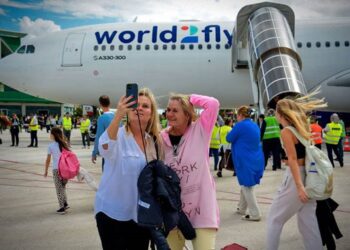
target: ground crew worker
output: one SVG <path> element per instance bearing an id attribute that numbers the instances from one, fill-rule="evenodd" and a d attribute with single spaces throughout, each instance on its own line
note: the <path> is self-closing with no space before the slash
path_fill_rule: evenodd
<path id="1" fill-rule="evenodd" d="M 72 122 L 69 112 L 67 112 L 63 118 L 62 121 L 63 133 L 67 140 L 68 144 L 70 144 L 70 139 L 72 126 Z"/>
<path id="2" fill-rule="evenodd" d="M 225 140 L 228 133 L 232 130 L 232 126 L 233 122 L 231 119 L 226 118 L 224 121 L 224 125 L 220 128 L 220 140 L 221 146 L 220 151 L 221 159 L 219 165 L 219 169 L 217 173 L 218 178 L 219 177 L 222 177 L 222 171 L 223 167 L 226 167 L 228 160 L 229 153 L 231 152 L 231 144 Z M 229 160 L 232 161 L 232 159 Z"/>
<path id="3" fill-rule="evenodd" d="M 340 139 L 338 143 L 338 149 L 340 157 L 343 159 L 344 152 L 343 147 L 344 142 L 345 140 L 346 132 L 345 125 L 343 121 L 343 119 L 342 121 L 340 118 L 339 123 L 342 127 L 342 133 L 340 137 Z M 334 159 L 337 160 L 339 161 L 339 159 Z"/>
<path id="4" fill-rule="evenodd" d="M 325 141 L 327 149 L 328 157 L 334 168 L 334 165 L 332 151 L 335 153 L 339 161 L 341 167 L 343 167 L 343 159 L 340 155 L 338 149 L 338 145 L 342 132 L 342 127 L 340 123 L 339 122 L 339 116 L 335 113 L 331 115 L 330 119 L 331 123 L 328 123 L 324 129 L 325 137 Z"/>
<path id="5" fill-rule="evenodd" d="M 310 125 L 311 135 L 312 133 L 311 138 L 313 141 L 316 147 L 318 147 L 320 150 L 322 147 L 322 128 L 317 122 L 316 117 L 312 116 L 310 119 Z"/>
<path id="6" fill-rule="evenodd" d="M 278 122 L 275 116 L 275 112 L 273 109 L 269 109 L 268 114 L 268 115 L 264 120 L 261 126 L 261 133 L 263 148 L 265 163 L 265 169 L 266 167 L 270 152 L 272 152 L 273 160 L 272 170 L 275 171 L 278 169 L 281 169 L 281 158 L 280 154 L 281 154 L 280 131 L 280 127 Z"/>
<path id="7" fill-rule="evenodd" d="M 11 119 L 10 118 L 11 123 L 10 130 L 11 135 L 11 139 L 12 143 L 11 146 L 14 146 L 18 147 L 19 141 L 19 136 L 20 122 L 16 114 L 14 113 Z"/>
<path id="8" fill-rule="evenodd" d="M 29 125 L 30 132 L 31 138 L 31 143 L 26 147 L 38 147 L 38 141 L 37 132 L 39 128 L 38 120 L 36 115 L 32 115 Z M 35 144 L 34 142 L 35 140 Z"/>
<path id="9" fill-rule="evenodd" d="M 218 124 L 218 122 L 216 122 L 216 124 L 214 126 L 211 137 L 209 154 L 210 158 L 212 155 L 214 158 L 214 170 L 217 170 L 217 168 L 219 160 L 219 156 L 220 140 L 220 128 Z"/>
<path id="10" fill-rule="evenodd" d="M 89 131 L 90 125 L 91 123 L 89 118 L 88 118 L 85 114 L 81 120 L 80 125 L 80 130 L 82 138 L 83 148 L 86 148 L 86 143 L 89 149 L 90 147 L 90 142 Z"/>
<path id="11" fill-rule="evenodd" d="M 167 123 L 166 114 L 165 112 L 161 114 L 160 118 L 160 122 L 163 129 L 167 127 Z"/>

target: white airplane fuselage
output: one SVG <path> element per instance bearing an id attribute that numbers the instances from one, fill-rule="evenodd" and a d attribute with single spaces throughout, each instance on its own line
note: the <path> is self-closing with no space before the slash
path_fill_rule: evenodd
<path id="1" fill-rule="evenodd" d="M 144 24 L 135 23 L 127 24 L 120 23 L 90 26 L 56 32 L 46 36 L 26 41 L 24 45 L 33 45 L 35 49 L 34 53 L 12 54 L 0 60 L 0 82 L 30 94 L 59 102 L 83 104 L 97 104 L 99 95 L 108 94 L 115 104 L 120 96 L 125 94 L 125 83 L 136 82 L 141 87 L 149 87 L 158 98 L 161 106 L 165 105 L 170 92 L 195 93 L 213 96 L 219 99 L 222 107 L 229 108 L 240 105 L 254 103 L 252 85 L 248 69 L 236 69 L 232 72 L 232 48 L 224 45 L 231 44 L 234 23 L 227 23 L 182 22 L 184 23 Z M 314 21 L 298 21 L 295 30 L 295 42 L 302 42 L 302 48 L 297 48 L 302 60 L 302 72 L 308 91 L 321 86 L 322 95 L 329 104 L 329 111 L 350 111 L 350 73 L 349 46 L 345 46 L 345 42 L 350 40 L 350 21 L 341 21 L 329 23 Z M 316 42 L 320 42 L 321 46 L 316 48 Z M 309 41 L 311 48 L 306 46 Z M 326 42 L 331 44 L 326 48 Z M 158 45 L 158 50 L 153 46 Z M 337 41 L 340 45 L 336 46 Z"/>

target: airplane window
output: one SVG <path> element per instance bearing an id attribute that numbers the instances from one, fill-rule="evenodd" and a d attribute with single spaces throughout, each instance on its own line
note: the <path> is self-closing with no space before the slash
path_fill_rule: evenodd
<path id="1" fill-rule="evenodd" d="M 128 50 L 132 50 L 132 45 L 128 45 L 127 48 Z"/>
<path id="2" fill-rule="evenodd" d="M 311 48 L 311 43 L 309 42 L 307 42 L 306 45 L 308 48 Z"/>
<path id="3" fill-rule="evenodd" d="M 17 53 L 22 54 L 25 52 L 26 46 L 24 45 L 18 49 L 17 52 Z"/>
<path id="4" fill-rule="evenodd" d="M 330 47 L 330 42 L 328 41 L 324 43 L 326 44 L 325 45 L 326 47 Z"/>
<path id="5" fill-rule="evenodd" d="M 339 41 L 335 41 L 335 46 L 338 47 L 340 46 L 340 42 Z"/>
<path id="6" fill-rule="evenodd" d="M 101 51 L 105 51 L 106 49 L 106 45 L 102 45 L 101 49 L 103 50 Z"/>
<path id="7" fill-rule="evenodd" d="M 158 50 L 158 45 L 156 43 L 154 46 L 154 50 Z"/>
<path id="8" fill-rule="evenodd" d="M 218 49 L 219 50 L 221 46 L 219 45 L 221 44 L 216 44 L 216 49 Z"/>
<path id="9" fill-rule="evenodd" d="M 173 43 L 171 47 L 173 51 L 174 50 L 176 49 L 176 45 L 174 44 Z"/>
<path id="10" fill-rule="evenodd" d="M 316 42 L 316 46 L 317 48 L 321 47 L 321 43 L 320 42 Z"/>
<path id="11" fill-rule="evenodd" d="M 207 44 L 207 49 L 211 50 L 209 49 L 211 49 L 211 44 Z"/>
<path id="12" fill-rule="evenodd" d="M 98 51 L 98 45 L 95 45 L 93 49 L 95 50 L 93 51 Z"/>
<path id="13" fill-rule="evenodd" d="M 349 41 L 345 41 L 344 44 L 345 47 L 349 47 Z"/>
<path id="14" fill-rule="evenodd" d="M 119 50 L 122 51 L 123 49 L 123 45 L 119 45 Z"/>
<path id="15" fill-rule="evenodd" d="M 225 49 L 229 49 L 231 47 L 230 44 L 226 43 L 228 44 L 225 44 Z"/>
<path id="16" fill-rule="evenodd" d="M 28 45 L 26 51 L 26 53 L 34 53 L 35 51 L 35 47 L 32 45 Z"/>
<path id="17" fill-rule="evenodd" d="M 141 49 L 141 45 L 136 45 L 136 50 L 140 50 Z"/>
<path id="18" fill-rule="evenodd" d="M 111 51 L 114 51 L 115 47 L 114 45 L 111 45 L 110 48 Z"/>
<path id="19" fill-rule="evenodd" d="M 300 42 L 298 42 L 297 45 L 298 48 L 302 48 L 302 43 Z"/>
<path id="20" fill-rule="evenodd" d="M 185 49 L 185 45 L 183 44 L 180 45 L 181 50 L 184 50 Z"/>
<path id="21" fill-rule="evenodd" d="M 150 45 L 146 44 L 148 45 L 145 45 L 145 49 L 148 50 L 150 49 Z"/>
<path id="22" fill-rule="evenodd" d="M 203 45 L 202 44 L 198 44 L 198 49 L 200 49 L 200 51 L 203 47 Z"/>
<path id="23" fill-rule="evenodd" d="M 163 50 L 167 50 L 167 45 L 165 44 L 162 46 Z"/>
<path id="24" fill-rule="evenodd" d="M 193 50 L 194 49 L 194 45 L 192 44 L 190 44 L 189 47 L 190 50 Z"/>

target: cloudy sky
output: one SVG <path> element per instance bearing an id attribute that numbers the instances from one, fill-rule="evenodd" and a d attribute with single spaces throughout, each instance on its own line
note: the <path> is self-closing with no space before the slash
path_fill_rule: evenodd
<path id="1" fill-rule="evenodd" d="M 242 6 L 262 1 L 246 0 L 138 0 L 34 0 L 28 1 L 0 0 L 0 29 L 8 30 L 27 33 L 32 36 L 37 36 L 45 33 L 78 26 L 96 24 L 116 22 L 174 22 L 182 20 L 223 21 L 223 20 L 234 21 L 239 10 Z M 269 0 L 272 2 L 277 2 L 287 4 L 293 8 L 297 19 L 314 18 L 319 18 L 350 17 L 350 0 L 285 0 L 277 1 Z"/>

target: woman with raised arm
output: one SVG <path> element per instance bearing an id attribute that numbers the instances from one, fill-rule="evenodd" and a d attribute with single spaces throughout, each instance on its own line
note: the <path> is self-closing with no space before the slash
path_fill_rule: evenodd
<path id="1" fill-rule="evenodd" d="M 293 127 L 305 140 L 310 140 L 311 135 L 307 119 L 306 112 L 327 106 L 322 100 L 314 99 L 310 98 L 315 94 L 311 95 L 293 100 L 291 99 L 283 99 L 278 101 L 276 108 L 276 117 L 283 128 L 281 132 L 281 138 L 283 146 L 287 156 L 285 176 L 277 195 L 274 199 L 269 212 L 267 230 L 267 250 L 276 250 L 279 248 L 280 234 L 285 223 L 292 217 L 297 214 L 298 227 L 303 239 L 305 250 L 314 250 L 323 249 L 322 242 L 315 213 L 316 207 L 316 201 L 309 199 L 305 190 L 305 159 L 306 153 L 305 148 L 288 127 Z"/>
<path id="2" fill-rule="evenodd" d="M 196 237 L 192 242 L 194 250 L 215 249 L 215 243 L 217 230 L 219 226 L 219 211 L 216 199 L 215 183 L 210 172 L 209 159 L 208 150 L 212 131 L 217 118 L 219 107 L 219 102 L 215 98 L 193 94 L 189 96 L 185 95 L 177 94 L 171 96 L 169 100 L 166 115 L 168 122 L 168 128 L 162 131 L 161 136 L 163 140 L 163 145 L 165 153 L 165 163 L 176 171 L 180 179 L 182 208 L 195 229 L 196 233 Z M 185 240 L 180 230 L 174 229 L 170 233 L 167 239 L 171 250 L 179 250 L 184 248 Z M 195 119 L 195 114 L 194 107 L 203 109 L 198 119 Z"/>
<path id="3" fill-rule="evenodd" d="M 128 102 L 133 97 L 121 97 L 118 104 L 116 113 L 111 123 L 108 128 L 101 136 L 99 140 L 99 151 L 101 155 L 105 160 L 104 170 L 102 174 L 100 185 L 96 194 L 95 207 L 95 213 L 97 225 L 103 248 L 103 249 L 138 250 L 148 250 L 150 236 L 147 229 L 137 225 L 138 190 L 137 183 L 139 175 L 142 170 L 146 165 L 145 152 L 149 161 L 157 158 L 154 141 L 154 137 L 158 140 L 160 131 L 158 118 L 157 107 L 153 94 L 147 89 L 139 90 L 138 105 L 136 109 L 130 108 L 135 102 Z M 126 114 L 128 118 L 126 125 L 120 128 L 119 125 Z"/>

